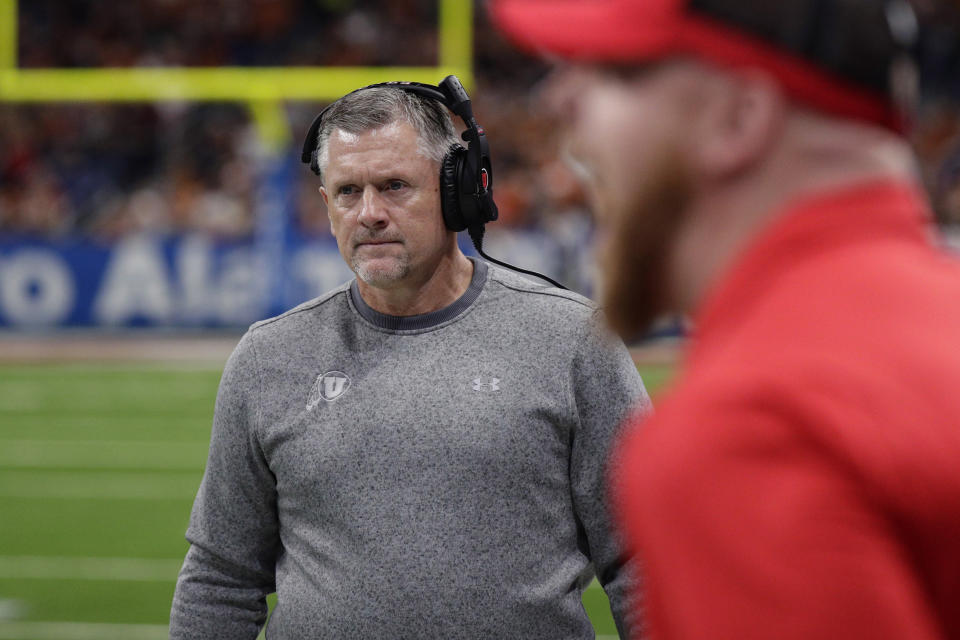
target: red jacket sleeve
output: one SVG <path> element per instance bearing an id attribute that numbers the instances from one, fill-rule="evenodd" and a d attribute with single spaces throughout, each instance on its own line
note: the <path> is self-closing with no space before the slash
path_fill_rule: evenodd
<path id="1" fill-rule="evenodd" d="M 650 424 L 634 430 L 621 446 L 614 489 L 619 513 L 632 550 L 640 555 L 645 588 L 645 614 L 652 640 L 743 640 L 753 638 L 875 640 L 924 640 L 940 637 L 910 563 L 910 557 L 897 538 L 896 523 L 886 517 L 877 496 L 870 495 L 844 460 L 797 427 L 790 415 L 751 406 L 714 406 L 710 415 L 672 415 L 667 425 L 656 416 Z"/>

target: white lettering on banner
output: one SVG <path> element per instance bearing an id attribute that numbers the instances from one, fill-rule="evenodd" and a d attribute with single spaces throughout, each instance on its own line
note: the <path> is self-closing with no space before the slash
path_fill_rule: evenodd
<path id="1" fill-rule="evenodd" d="M 107 268 L 105 276 L 93 306 L 94 317 L 100 322 L 113 325 L 126 323 L 135 318 L 142 318 L 159 324 L 170 319 L 173 313 L 172 289 L 159 243 L 143 236 L 135 236 L 121 241 L 117 244 Z"/>
<path id="2" fill-rule="evenodd" d="M 190 235 L 177 245 L 175 256 L 176 274 L 179 279 L 176 283 L 179 297 L 176 301 L 177 319 L 186 323 L 211 322 L 238 325 L 247 324 L 262 318 L 266 310 L 265 306 L 266 274 L 255 251 L 248 247 L 239 247 L 225 251 L 218 260 L 214 247 L 208 238 L 201 235 Z"/>
<path id="3" fill-rule="evenodd" d="M 319 296 L 349 280 L 353 275 L 336 248 L 325 250 L 318 248 L 308 248 L 297 252 L 291 261 L 291 270 L 297 282 L 303 284 L 302 293 L 305 299 Z"/>
<path id="4" fill-rule="evenodd" d="M 252 322 L 261 318 L 266 311 L 267 271 L 263 266 L 263 261 L 256 251 L 250 248 L 238 248 L 226 253 L 222 258 L 220 278 L 217 284 L 217 294 L 215 299 L 217 316 L 222 322 L 235 324 Z"/>
<path id="5" fill-rule="evenodd" d="M 179 291 L 181 295 L 178 306 L 180 319 L 189 322 L 205 322 L 215 317 L 214 299 L 216 288 L 211 276 L 213 259 L 211 243 L 205 236 L 194 234 L 185 237 L 179 245 L 175 260 L 179 279 Z"/>
<path id="6" fill-rule="evenodd" d="M 173 263 L 176 269 L 171 273 L 158 241 L 143 236 L 124 240 L 116 245 L 94 305 L 94 316 L 98 322 L 109 324 L 126 324 L 138 317 L 152 323 L 183 322 L 189 324 L 212 322 L 237 325 L 248 324 L 263 317 L 265 309 L 266 276 L 255 251 L 248 247 L 241 247 L 225 251 L 218 260 L 211 242 L 199 236 L 188 236 L 174 248 Z"/>
<path id="7" fill-rule="evenodd" d="M 75 297 L 75 285 L 72 274 L 62 258 L 53 252 L 41 249 L 23 249 L 0 262 L 0 310 L 11 324 L 25 326 L 51 326 L 62 322 L 69 316 Z"/>
<path id="8" fill-rule="evenodd" d="M 354 277 L 333 243 L 323 238 L 298 243 L 285 257 L 281 282 L 270 285 L 267 263 L 278 256 L 259 245 L 247 242 L 221 245 L 216 239 L 196 234 L 164 239 L 146 235 L 123 237 L 106 251 L 102 245 L 72 244 L 70 250 L 53 242 L 48 246 L 6 245 L 0 254 L 0 324 L 23 327 L 61 325 L 76 317 L 79 322 L 121 326 L 137 322 L 169 326 L 226 325 L 239 327 L 329 291 Z M 487 238 L 494 254 L 549 273 L 559 272 L 552 259 L 559 254 L 544 234 L 522 234 L 519 240 L 491 232 Z M 97 277 L 89 283 L 81 279 Z"/>

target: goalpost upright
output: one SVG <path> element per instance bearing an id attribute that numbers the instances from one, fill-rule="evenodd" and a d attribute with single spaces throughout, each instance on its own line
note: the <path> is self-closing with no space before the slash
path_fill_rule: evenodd
<path id="1" fill-rule="evenodd" d="M 468 89 L 472 84 L 473 0 L 438 0 L 438 58 L 436 66 L 392 67 L 199 67 L 63 68 L 22 69 L 17 66 L 17 0 L 0 0 L 0 102 L 146 102 L 169 101 L 196 102 L 241 102 L 247 105 L 263 142 L 270 148 L 284 147 L 290 141 L 281 107 L 282 101 L 331 101 L 360 86 L 399 79 L 435 84 L 446 75 L 456 74 Z"/>

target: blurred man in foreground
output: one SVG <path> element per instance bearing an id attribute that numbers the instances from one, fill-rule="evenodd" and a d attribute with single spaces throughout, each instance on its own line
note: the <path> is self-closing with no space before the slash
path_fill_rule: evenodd
<path id="1" fill-rule="evenodd" d="M 622 335 L 638 335 L 662 311 L 685 312 L 695 327 L 681 377 L 650 420 L 625 439 L 613 488 L 630 545 L 639 556 L 651 639 L 960 639 L 960 266 L 938 248 L 930 213 L 895 112 L 893 76 L 906 77 L 902 54 L 917 26 L 905 5 L 875 1 L 619 0 L 596 1 L 502 0 L 493 5 L 495 20 L 522 46 L 573 61 L 555 74 L 549 96 L 569 128 L 569 151 L 586 173 L 605 240 L 606 312 Z"/>
<path id="2" fill-rule="evenodd" d="M 447 158 L 459 140 L 443 105 L 393 85 L 349 93 L 321 115 L 304 151 L 321 180 L 333 234 L 356 279 L 281 316 L 255 324 L 243 338 L 226 366 L 218 396 L 208 463 L 187 534 L 191 545 L 178 582 L 170 625 L 172 639 L 255 639 L 267 615 L 266 595 L 276 590 L 278 601 L 265 633 L 270 639 L 541 638 L 578 640 L 595 637 L 580 596 L 595 574 L 603 585 L 619 627 L 625 628 L 630 574 L 621 564 L 622 549 L 612 537 L 604 477 L 611 441 L 631 405 L 648 400 L 624 344 L 599 330 L 595 306 L 581 296 L 531 282 L 461 253 L 451 227 Z"/>

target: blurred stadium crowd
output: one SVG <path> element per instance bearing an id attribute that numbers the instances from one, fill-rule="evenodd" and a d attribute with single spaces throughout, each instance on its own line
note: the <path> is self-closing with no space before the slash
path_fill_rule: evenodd
<path id="1" fill-rule="evenodd" d="M 225 238 L 240 238 L 253 233 L 258 146 L 253 125 L 244 105 L 184 103 L 130 104 L 0 104 L 0 233 L 38 235 L 49 238 L 80 235 L 107 240 L 135 231 L 170 233 L 201 231 Z M 126 2 L 31 0 L 19 4 L 18 63 L 22 68 L 165 66 L 315 66 L 434 65 L 437 57 L 437 0 L 216 0 L 200 3 L 183 0 L 133 0 Z M 502 225 L 545 228 L 569 236 L 588 223 L 581 191 L 552 146 L 551 125 L 532 105 L 531 89 L 545 72 L 540 62 L 520 57 L 489 26 L 483 10 L 477 10 L 474 40 L 477 84 L 472 93 L 478 118 L 487 130 L 492 145 Z M 921 54 L 923 85 L 921 109 L 913 135 L 924 173 L 942 219 L 960 227 L 960 74 L 960 45 L 937 25 L 960 24 L 957 6 L 917 0 L 928 31 Z M 308 236 L 329 233 L 314 175 L 298 170 L 297 225 Z M 295 147 L 321 104 L 290 103 L 286 106 Z"/>

